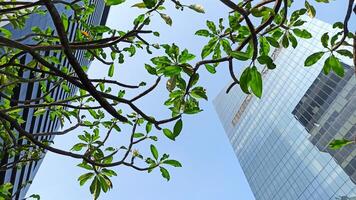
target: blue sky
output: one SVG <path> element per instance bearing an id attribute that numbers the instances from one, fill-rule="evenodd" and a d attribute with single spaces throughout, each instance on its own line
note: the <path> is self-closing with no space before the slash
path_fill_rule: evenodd
<path id="1" fill-rule="evenodd" d="M 172 158 L 179 160 L 183 164 L 183 168 L 170 168 L 171 179 L 168 183 L 161 176 L 159 170 L 149 174 L 122 167 L 115 168 L 119 175 L 113 179 L 114 188 L 106 194 L 102 195 L 100 199 L 107 200 L 119 199 L 144 200 L 168 199 L 173 200 L 214 200 L 218 199 L 231 200 L 250 200 L 254 199 L 247 182 L 212 105 L 212 100 L 225 85 L 231 81 L 225 65 L 220 65 L 217 70 L 217 74 L 211 75 L 204 70 L 200 84 L 205 86 L 208 90 L 209 101 L 202 103 L 203 112 L 198 115 L 184 117 L 184 130 L 175 143 L 171 142 L 158 132 L 156 133 L 161 139 L 156 145 L 159 151 L 169 153 Z M 48 152 L 28 194 L 39 193 L 44 200 L 74 199 L 78 200 L 85 199 L 91 199 L 88 186 L 80 187 L 76 178 L 85 171 L 75 166 L 79 160 L 59 156 Z M 149 38 L 162 43 L 170 43 L 174 42 L 182 48 L 186 48 L 197 55 L 200 55 L 200 49 L 207 41 L 203 38 L 194 36 L 195 31 L 204 27 L 207 19 L 216 21 L 221 17 L 225 17 L 228 10 L 218 1 L 183 1 L 203 4 L 206 10 L 206 15 L 198 14 L 186 9 L 183 13 L 170 7 L 166 12 L 170 14 L 173 20 L 173 26 L 169 28 L 158 16 L 153 19 L 152 29 L 160 30 L 161 38 Z M 150 56 L 142 51 L 138 51 L 138 56 L 127 59 L 124 65 L 117 67 L 115 77 L 121 81 L 134 84 L 143 80 L 150 84 L 155 80 L 143 70 L 143 63 L 149 63 Z M 133 19 L 143 11 L 136 9 L 128 9 L 129 3 L 123 6 L 116 6 L 111 9 L 107 25 L 111 27 L 125 30 L 131 28 Z M 169 113 L 160 106 L 166 98 L 165 87 L 163 83 L 155 93 L 139 103 L 146 112 L 161 118 L 167 117 Z M 343 20 L 342 12 L 347 4 L 347 0 L 340 0 L 330 5 L 317 6 L 317 17 L 324 21 L 330 22 Z M 77 140 L 77 136 L 81 131 L 77 131 L 55 139 L 55 146 L 69 149 Z M 107 67 L 97 62 L 92 62 L 89 72 L 89 77 L 101 77 L 106 75 Z M 350 24 L 350 30 L 355 31 L 355 19 Z M 296 5 L 300 7 L 304 4 L 304 1 L 297 0 Z"/>

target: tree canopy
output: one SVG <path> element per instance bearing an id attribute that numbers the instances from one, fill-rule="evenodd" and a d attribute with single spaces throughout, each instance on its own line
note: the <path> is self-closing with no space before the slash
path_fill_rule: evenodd
<path id="1" fill-rule="evenodd" d="M 146 35 L 160 36 L 159 30 L 151 30 L 150 24 L 152 20 L 161 20 L 169 26 L 174 22 L 164 8 L 171 5 L 182 11 L 192 10 L 204 17 L 204 6 L 196 4 L 186 5 L 184 1 L 170 0 L 146 0 L 140 1 L 106 0 L 106 6 L 121 6 L 128 3 L 134 9 L 141 9 L 143 13 L 135 18 L 129 31 L 118 30 L 104 25 L 95 25 L 87 23 L 96 8 L 92 1 L 84 0 L 67 0 L 6 1 L 0 0 L 0 23 L 10 23 L 14 29 L 22 30 L 31 15 L 50 15 L 55 28 L 33 26 L 30 33 L 19 38 L 13 37 L 11 31 L 4 26 L 0 27 L 0 115 L 1 159 L 6 155 L 19 158 L 13 162 L 0 166 L 2 171 L 14 168 L 20 168 L 31 162 L 42 159 L 46 151 L 79 160 L 78 167 L 86 169 L 87 173 L 80 175 L 78 179 L 80 185 L 88 184 L 91 193 L 95 199 L 112 188 L 111 177 L 116 176 L 115 166 L 124 166 L 143 171 L 159 170 L 165 179 L 170 180 L 169 167 L 181 167 L 182 164 L 165 153 L 161 153 L 154 144 L 160 137 L 166 137 L 173 141 L 177 139 L 183 128 L 183 119 L 185 115 L 197 114 L 202 111 L 198 102 L 208 99 L 205 86 L 199 83 L 199 71 L 206 70 L 214 75 L 217 65 L 227 62 L 231 83 L 226 92 L 239 86 L 243 92 L 263 98 L 263 82 L 261 72 L 256 66 L 261 64 L 271 71 L 276 67 L 270 51 L 275 48 L 298 47 L 297 38 L 309 39 L 314 36 L 301 26 L 307 22 L 306 17 L 314 18 L 317 14 L 314 4 L 327 4 L 332 0 L 306 0 L 304 7 L 292 11 L 293 0 L 247 0 L 243 1 L 221 0 L 214 3 L 224 5 L 230 10 L 224 18 L 206 22 L 206 29 L 197 30 L 194 37 L 206 37 L 207 43 L 201 49 L 201 55 L 194 55 L 189 50 L 174 44 L 157 44 L 145 39 Z M 319 39 L 325 49 L 320 52 L 314 52 L 305 61 L 306 68 L 312 66 L 325 57 L 323 70 L 325 74 L 333 72 L 340 76 L 344 76 L 344 69 L 340 62 L 341 57 L 349 57 L 356 64 L 355 49 L 355 34 L 349 30 L 349 22 L 353 12 L 356 13 L 356 6 L 353 0 L 340 1 L 348 6 L 344 13 L 344 21 L 332 24 L 337 34 L 326 33 Z M 156 51 L 162 54 L 152 58 L 150 63 L 142 63 L 142 67 L 155 79 L 155 84 L 148 86 L 143 82 L 133 85 L 120 82 L 112 78 L 92 78 L 87 75 L 88 66 L 82 65 L 75 53 L 82 51 L 87 60 L 98 60 L 107 68 L 107 77 L 112 77 L 121 70 L 125 70 L 125 58 L 140 59 L 136 55 L 136 49 L 142 49 L 149 54 Z M 170 110 L 171 115 L 163 119 L 158 119 L 137 105 L 137 101 L 154 92 L 158 84 L 165 84 L 167 89 L 167 98 L 161 108 Z M 59 121 L 62 126 L 67 122 L 72 126 L 61 131 L 31 132 L 24 128 L 23 112 L 27 109 L 33 112 L 34 117 L 47 116 L 53 121 Z M 80 126 L 85 131 L 78 133 L 78 141 L 73 141 L 72 149 L 60 149 L 52 145 L 53 136 L 57 137 L 76 131 Z M 38 97 L 22 100 L 15 97 L 14 90 L 24 84 L 37 84 L 41 88 Z M 122 127 L 130 127 L 131 131 L 123 134 L 128 135 L 128 142 L 108 144 L 114 132 L 121 132 Z M 0 199 L 12 199 L 11 184 L 6 183 L 0 187 Z M 340 139 L 332 142 L 330 148 L 337 148 L 356 142 L 346 139 Z M 250 61 L 239 76 L 235 72 L 237 61 Z M 69 38 L 69 23 L 78 24 L 80 28 L 76 31 L 74 39 Z M 140 144 L 145 142 L 149 143 L 150 155 L 142 155 L 139 150 Z M 53 94 L 56 89 L 60 89 L 69 95 L 62 99 L 56 99 Z M 31 62 L 20 61 L 24 55 L 31 55 Z M 130 97 L 124 93 L 128 90 L 134 91 L 136 95 Z M 59 9 L 60 5 L 66 9 L 64 14 Z M 64 59 L 68 62 L 70 67 L 64 66 Z M 22 76 L 27 71 L 31 76 Z M 120 91 L 116 95 L 111 91 Z M 40 198 L 37 194 L 31 198 Z M 51 56 L 45 52 L 52 52 Z"/>

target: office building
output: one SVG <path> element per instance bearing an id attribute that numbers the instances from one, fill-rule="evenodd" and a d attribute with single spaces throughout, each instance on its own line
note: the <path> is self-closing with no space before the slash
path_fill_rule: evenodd
<path id="1" fill-rule="evenodd" d="M 42 161 L 42 159 L 35 162 L 31 162 L 19 169 L 9 169 L 5 171 L 0 171 L 0 185 L 9 182 L 13 184 L 13 199 L 23 199 L 30 185 L 28 182 L 32 181 L 37 172 Z M 36 117 L 33 115 L 35 110 L 31 108 L 32 109 L 23 109 L 21 112 L 22 118 L 26 121 L 22 125 L 25 130 L 31 133 L 49 132 L 58 130 L 60 126 L 59 120 L 50 120 L 50 116 L 48 111 L 43 115 Z M 55 30 L 50 14 L 43 15 L 31 14 L 27 20 L 24 29 L 14 29 L 11 24 L 8 24 L 3 27 L 12 32 L 12 38 L 20 38 L 28 34 L 32 33 L 32 28 L 36 26 L 43 30 L 49 28 Z M 15 89 L 12 98 L 20 101 L 38 98 L 42 95 L 40 83 L 36 82 L 34 83 L 25 83 L 17 85 Z M 87 24 L 98 25 L 105 25 L 108 15 L 109 7 L 105 6 L 105 2 L 98 0 L 91 0 L 91 4 L 95 4 L 95 9 L 94 11 L 87 20 Z M 70 92 L 65 92 L 60 86 L 51 92 L 51 97 L 56 100 L 64 99 L 76 93 L 77 88 L 70 84 Z M 61 53 L 51 52 L 42 52 L 44 56 L 53 56 L 57 58 L 60 63 L 58 66 L 65 66 L 70 72 L 73 71 L 67 59 Z M 79 25 L 69 20 L 68 31 L 68 37 L 70 41 L 74 41 L 76 34 L 83 28 Z M 75 55 L 79 62 L 83 66 L 87 66 L 91 63 L 85 56 L 83 51 L 75 51 Z M 11 163 L 19 159 L 19 155 L 12 157 L 6 154 L 1 161 L 1 166 L 7 163 Z M 56 7 L 61 14 L 65 13 L 69 19 L 73 19 L 72 11 L 66 9 L 61 5 Z M 31 56 L 26 54 L 20 58 L 21 63 L 25 64 L 31 62 Z M 28 71 L 21 73 L 21 77 L 30 78 L 35 76 Z M 38 139 L 50 141 L 53 140 L 53 136 L 43 136 Z M 50 82 L 47 82 L 46 88 L 51 88 L 54 84 Z M 29 37 L 25 42 L 31 43 L 32 41 Z M 24 140 L 18 141 L 23 144 L 28 142 Z M 0 104 L 2 101 L 0 98 Z M 12 105 L 15 106 L 14 102 Z"/>
<path id="2" fill-rule="evenodd" d="M 277 67 L 273 70 L 260 69 L 263 73 L 263 95 L 261 99 L 245 94 L 237 87 L 233 88 L 228 95 L 225 88 L 214 100 L 214 104 L 219 117 L 256 199 L 257 200 L 297 200 L 354 199 L 356 195 L 355 174 L 356 165 L 355 161 L 356 153 L 356 145 L 350 145 L 339 150 L 332 150 L 327 146 L 332 139 L 346 138 L 350 139 L 355 138 L 356 114 L 355 110 L 356 100 L 356 79 L 351 59 L 339 56 L 345 68 L 345 77 L 340 78 L 333 73 L 327 75 L 323 74 L 322 69 L 326 56 L 312 67 L 304 67 L 304 59 L 313 53 L 323 50 L 320 40 L 322 34 L 326 32 L 335 32 L 330 25 L 315 19 L 302 26 L 313 34 L 313 38 L 308 40 L 298 40 L 298 48 L 275 49 L 272 56 Z"/>

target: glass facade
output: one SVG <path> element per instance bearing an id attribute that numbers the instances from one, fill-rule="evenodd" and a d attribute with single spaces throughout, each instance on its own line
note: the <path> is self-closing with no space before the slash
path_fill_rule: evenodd
<path id="1" fill-rule="evenodd" d="M 343 56 L 341 60 L 345 68 L 345 76 L 341 79 L 334 74 L 324 75 L 322 71 L 322 67 L 326 56 L 315 65 L 308 68 L 304 67 L 304 60 L 311 54 L 323 49 L 320 43 L 321 35 L 326 32 L 333 32 L 332 26 L 316 19 L 314 19 L 303 26 L 313 34 L 313 38 L 308 40 L 298 40 L 298 48 L 277 49 L 272 53 L 277 69 L 270 71 L 263 69 L 263 95 L 261 99 L 245 94 L 236 86 L 228 95 L 223 89 L 213 102 L 217 112 L 252 190 L 257 200 L 299 199 L 312 200 L 337 199 L 347 200 L 356 198 L 355 169 L 356 145 L 351 145 L 336 151 L 328 148 L 328 144 L 332 139 L 345 137 L 351 139 L 356 137 L 356 79 L 353 65 L 351 60 Z"/>
<path id="2" fill-rule="evenodd" d="M 19 169 L 9 169 L 5 171 L 0 171 L 0 184 L 11 182 L 13 186 L 14 199 L 24 199 L 27 191 L 30 185 L 25 183 L 32 180 L 37 172 L 42 161 L 42 158 L 40 161 L 32 162 Z M 60 128 L 60 124 L 59 120 L 50 120 L 49 111 L 38 117 L 34 117 L 33 114 L 35 110 L 32 108 L 22 110 L 22 117 L 26 122 L 22 125 L 25 130 L 31 133 L 36 133 L 54 131 Z M 36 26 L 44 30 L 49 27 L 54 31 L 54 26 L 50 15 L 42 15 L 32 14 L 26 22 L 24 29 L 15 29 L 9 24 L 5 25 L 4 27 L 12 32 L 12 38 L 20 38 L 32 32 L 31 28 Z M 15 88 L 13 98 L 21 101 L 31 99 L 35 99 L 42 96 L 39 83 L 35 82 L 36 83 L 24 83 Z M 88 19 L 87 23 L 98 25 L 100 24 L 105 25 L 108 14 L 110 8 L 105 5 L 104 1 L 96 0 L 91 0 L 91 3 L 95 4 L 95 11 Z M 51 92 L 51 97 L 56 100 L 64 99 L 76 93 L 77 88 L 70 84 L 71 93 L 67 93 L 60 87 L 58 87 Z M 60 54 L 52 52 L 43 52 L 43 55 L 57 57 L 60 61 L 60 66 L 64 66 L 68 68 L 70 72 L 73 71 L 68 61 Z M 76 33 L 82 28 L 78 24 L 70 22 L 68 27 L 68 37 L 70 41 L 74 41 Z M 88 66 L 91 62 L 84 57 L 84 51 L 76 51 L 75 55 L 79 62 L 83 66 Z M 10 157 L 6 154 L 1 161 L 1 164 L 11 163 L 19 159 L 20 156 Z M 70 20 L 73 13 L 62 6 L 56 6 L 60 13 L 66 13 Z M 28 53 L 20 59 L 22 63 L 28 63 L 33 59 Z M 34 74 L 27 71 L 21 75 L 26 78 L 34 77 Z M 41 140 L 53 140 L 53 136 L 44 136 L 38 138 Z M 55 83 L 47 82 L 47 88 L 53 87 Z M 24 42 L 29 43 L 34 42 L 29 39 Z M 28 142 L 24 140 L 19 141 L 23 144 Z"/>

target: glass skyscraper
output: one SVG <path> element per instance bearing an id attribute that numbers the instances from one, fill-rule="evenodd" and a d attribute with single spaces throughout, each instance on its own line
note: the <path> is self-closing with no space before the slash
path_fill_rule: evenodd
<path id="1" fill-rule="evenodd" d="M 316 19 L 314 19 L 303 26 L 313 34 L 313 38 L 308 40 L 298 40 L 298 48 L 275 49 L 272 55 L 277 68 L 273 70 L 263 70 L 263 95 L 261 99 L 245 94 L 237 87 L 233 88 L 227 95 L 224 88 L 214 101 L 214 105 L 256 199 L 261 200 L 294 200 L 298 199 L 313 200 L 338 199 L 347 200 L 356 198 L 356 145 L 352 144 L 339 150 L 331 150 L 328 145 L 332 139 L 348 138 L 353 140 L 356 136 L 356 79 L 352 60 L 342 56 L 341 60 L 345 68 L 345 77 L 341 78 L 333 73 L 326 75 L 321 71 L 326 56 L 315 65 L 308 68 L 304 67 L 305 58 L 315 52 L 324 50 L 319 40 L 324 32 L 335 32 L 330 25 Z"/>
<path id="2" fill-rule="evenodd" d="M 32 180 L 37 172 L 43 159 L 30 163 L 18 169 L 12 168 L 5 171 L 0 171 L 0 185 L 9 182 L 13 184 L 13 199 L 24 199 L 26 193 L 29 188 L 30 184 L 26 184 Z M 60 126 L 59 120 L 50 120 L 50 116 L 48 111 L 43 115 L 36 117 L 33 115 L 35 110 L 33 108 L 29 109 L 24 109 L 20 112 L 25 123 L 21 124 L 25 130 L 31 133 L 35 133 L 48 132 L 57 130 Z M 31 14 L 27 20 L 24 29 L 14 29 L 11 24 L 4 25 L 3 27 L 12 32 L 12 38 L 20 38 L 31 33 L 32 33 L 32 28 L 36 26 L 43 30 L 49 28 L 55 30 L 50 14 L 43 15 Z M 36 82 L 34 83 L 23 83 L 18 85 L 14 90 L 13 99 L 24 101 L 24 100 L 35 99 L 43 95 L 40 88 L 40 83 Z M 90 2 L 96 6 L 94 11 L 87 20 L 87 24 L 98 25 L 105 25 L 108 15 L 109 7 L 105 6 L 105 2 L 100 0 L 90 0 Z M 58 87 L 51 92 L 51 97 L 56 100 L 61 100 L 73 95 L 77 92 L 77 88 L 70 84 L 70 93 L 66 92 L 60 87 Z M 74 41 L 77 33 L 82 29 L 81 25 L 69 21 L 68 30 L 68 37 L 70 41 Z M 68 67 L 69 72 L 73 71 L 67 59 L 59 53 L 51 52 L 43 52 L 43 56 L 52 56 L 57 57 L 60 62 L 60 66 Z M 84 55 L 85 51 L 75 51 L 75 55 L 79 62 L 83 66 L 87 66 L 91 63 Z M 19 159 L 19 155 L 14 157 L 5 154 L 1 161 L 1 166 L 7 163 L 11 163 Z M 73 16 L 71 11 L 65 9 L 64 6 L 57 6 L 58 11 L 67 15 L 70 20 Z M 21 63 L 28 64 L 33 58 L 28 54 L 26 54 L 20 58 Z M 24 78 L 34 77 L 34 74 L 29 71 L 26 71 L 21 74 Z M 43 140 L 52 141 L 54 136 L 44 136 L 39 138 L 39 140 Z M 55 83 L 47 82 L 47 88 L 53 87 Z M 25 43 L 33 43 L 32 39 L 27 39 Z M 20 144 L 27 144 L 26 140 L 20 140 Z M 0 105 L 2 102 L 1 97 L 0 99 Z"/>

